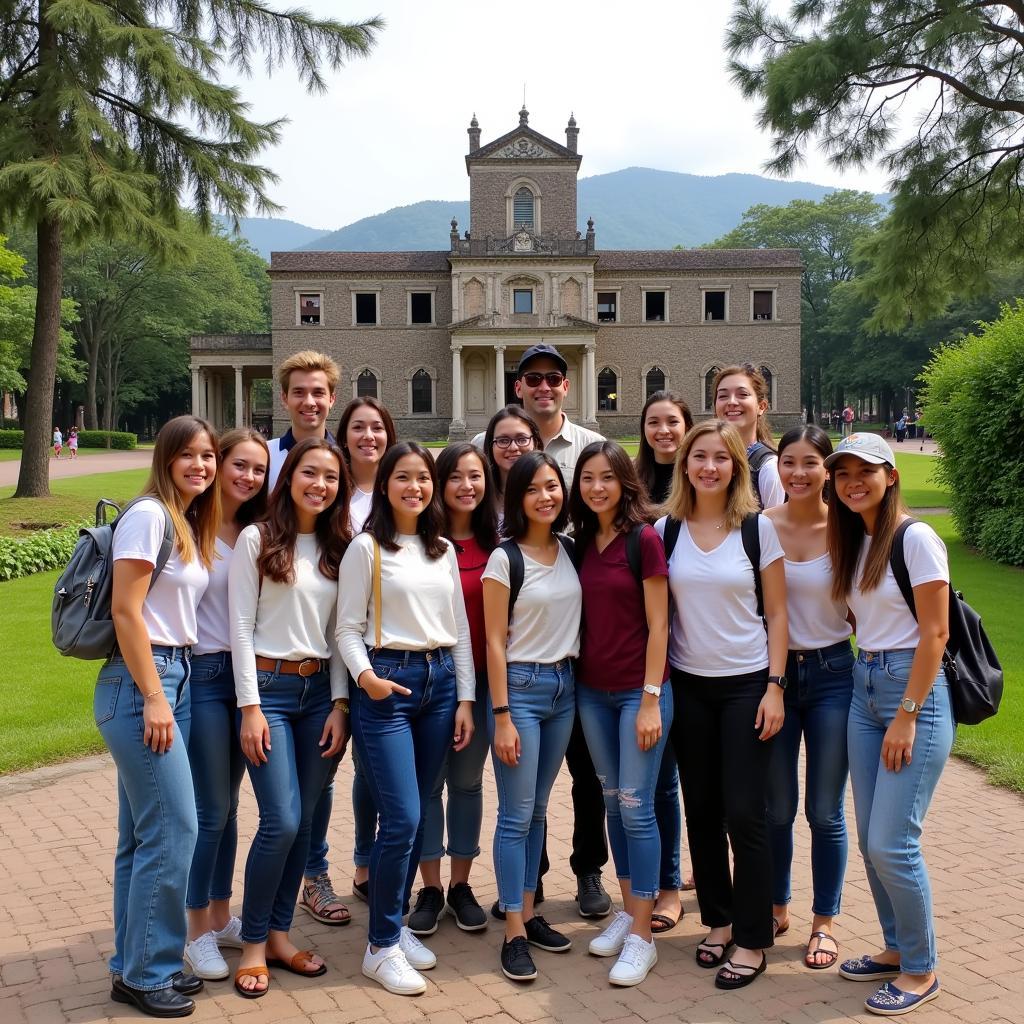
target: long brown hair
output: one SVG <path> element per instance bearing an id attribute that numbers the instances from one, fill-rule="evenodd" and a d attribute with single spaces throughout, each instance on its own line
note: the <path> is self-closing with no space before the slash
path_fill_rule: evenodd
<path id="1" fill-rule="evenodd" d="M 665 401 L 670 402 L 678 409 L 683 420 L 685 431 L 689 431 L 693 426 L 694 422 L 692 414 L 686 402 L 677 393 L 667 390 L 660 390 L 653 393 L 643 406 L 640 418 L 640 441 L 635 463 L 637 474 L 648 495 L 652 495 L 655 485 L 655 470 L 656 460 L 654 450 L 646 438 L 645 425 L 648 410 L 654 404 Z"/>
<path id="2" fill-rule="evenodd" d="M 696 493 L 686 471 L 686 464 L 689 453 L 697 441 L 705 435 L 714 433 L 720 436 L 732 459 L 732 475 L 728 487 L 724 524 L 730 529 L 738 529 L 746 516 L 758 511 L 759 507 L 752 490 L 749 466 L 746 456 L 746 447 L 737 429 L 730 424 L 717 420 L 708 420 L 695 425 L 685 436 L 676 458 L 676 467 L 672 488 L 666 503 L 666 510 L 671 517 L 683 521 L 692 516 L 696 506 Z"/>
<path id="3" fill-rule="evenodd" d="M 747 378 L 756 397 L 759 402 L 771 403 L 767 381 L 758 369 L 750 363 L 746 363 L 729 366 L 719 370 L 714 377 L 712 391 L 717 405 L 717 393 L 722 381 L 727 377 L 735 375 L 741 375 Z M 770 448 L 774 451 L 773 437 L 766 412 L 758 415 L 756 429 L 756 440 Z"/>
<path id="4" fill-rule="evenodd" d="M 219 465 L 222 466 L 234 447 L 241 443 L 252 442 L 261 447 L 267 460 L 267 469 L 261 486 L 256 494 L 239 506 L 235 517 L 239 525 L 243 527 L 254 522 L 265 514 L 267 506 L 269 487 L 269 473 L 270 459 L 267 441 L 263 434 L 251 427 L 237 427 L 224 432 L 219 439 L 220 450 Z"/>
<path id="5" fill-rule="evenodd" d="M 176 457 L 201 434 L 205 434 L 219 463 L 219 450 L 216 432 L 206 420 L 190 415 L 183 415 L 170 420 L 158 431 L 149 476 L 141 494 L 158 499 L 168 510 L 174 529 L 177 550 L 183 562 L 188 563 L 197 557 L 206 569 L 210 569 L 216 557 L 215 546 L 221 519 L 220 488 L 215 476 L 204 492 L 193 499 L 186 508 L 172 477 L 171 466 Z"/>
<path id="6" fill-rule="evenodd" d="M 828 504 L 827 544 L 833 572 L 832 595 L 835 601 L 845 601 L 856 583 L 856 569 L 866 532 L 863 516 L 849 509 L 842 501 L 833 487 L 834 498 Z M 892 484 L 887 486 L 881 501 L 859 588 L 862 592 L 876 589 L 882 582 L 887 571 L 895 532 L 903 517 L 909 514 L 901 494 L 898 473 Z M 894 467 L 888 463 L 881 463 L 887 473 L 893 473 Z"/>
<path id="7" fill-rule="evenodd" d="M 350 401 L 344 408 L 339 421 L 336 438 L 348 465 L 351 467 L 351 456 L 347 446 L 347 429 L 350 421 L 357 410 L 365 406 L 373 409 L 379 415 L 386 434 L 386 441 L 385 452 L 397 442 L 397 433 L 393 418 L 387 409 L 375 398 L 371 396 L 358 396 Z"/>
<path id="8" fill-rule="evenodd" d="M 598 517 L 583 501 L 581 491 L 581 478 L 587 462 L 599 455 L 604 455 L 621 488 L 621 494 L 613 525 L 616 533 L 628 533 L 634 526 L 652 523 L 654 517 L 644 489 L 631 459 L 619 444 L 611 440 L 601 440 L 587 445 L 581 453 L 576 465 L 569 498 L 569 513 L 578 550 L 582 552 L 593 539 L 598 529 Z"/>
<path id="9" fill-rule="evenodd" d="M 314 531 L 319 551 L 319 570 L 328 579 L 337 580 L 340 562 L 351 539 L 351 529 L 349 521 L 350 479 L 343 455 L 337 445 L 321 438 L 307 438 L 297 443 L 289 452 L 282 467 L 265 517 L 259 524 L 262 544 L 257 563 L 260 575 L 276 582 L 290 585 L 294 583 L 294 553 L 298 529 L 293 499 L 291 495 L 291 478 L 303 457 L 313 450 L 326 450 L 339 462 L 338 490 L 333 502 L 316 516 Z"/>
<path id="10" fill-rule="evenodd" d="M 491 552 L 497 544 L 498 539 L 496 506 L 492 492 L 494 485 L 491 470 L 481 450 L 466 441 L 448 445 L 436 459 L 437 484 L 444 520 L 444 533 L 455 546 L 458 552 L 462 550 L 458 542 L 450 534 L 450 517 L 444 498 L 444 491 L 449 478 L 454 474 L 462 457 L 466 455 L 474 455 L 481 464 L 484 483 L 484 498 L 471 514 L 470 528 L 476 541 L 484 552 Z"/>

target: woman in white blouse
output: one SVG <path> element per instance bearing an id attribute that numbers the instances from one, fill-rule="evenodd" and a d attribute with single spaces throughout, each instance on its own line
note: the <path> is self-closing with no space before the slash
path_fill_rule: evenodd
<path id="1" fill-rule="evenodd" d="M 352 731 L 359 761 L 380 816 L 380 826 L 371 853 L 369 869 L 369 940 L 362 963 L 362 973 L 395 994 L 414 995 L 427 987 L 419 972 L 437 964 L 435 956 L 403 924 L 422 847 L 424 810 L 449 746 L 461 751 L 472 739 L 475 681 L 470 636 L 454 547 L 442 536 L 443 521 L 433 456 L 415 442 L 400 442 L 388 451 L 378 469 L 371 512 L 362 532 L 351 543 L 343 561 L 338 592 L 337 636 L 342 655 L 358 690 L 352 696 Z"/>
<path id="2" fill-rule="evenodd" d="M 269 988 L 269 966 L 314 978 L 327 970 L 321 957 L 307 950 L 298 950 L 288 937 L 308 848 L 311 816 L 333 761 L 347 739 L 345 671 L 333 643 L 333 619 L 341 558 L 350 537 L 348 518 L 348 480 L 340 450 L 328 440 L 313 438 L 297 442 L 284 461 L 265 520 L 245 528 L 237 540 L 229 574 L 229 605 L 232 657 L 240 719 L 240 742 L 260 811 L 260 824 L 247 858 L 242 915 L 242 954 L 234 988 L 247 999 L 263 996 Z"/>

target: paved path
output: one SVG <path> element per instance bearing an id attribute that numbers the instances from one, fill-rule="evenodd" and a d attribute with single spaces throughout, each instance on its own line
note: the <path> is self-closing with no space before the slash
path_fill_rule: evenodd
<path id="1" fill-rule="evenodd" d="M 51 457 L 49 461 L 50 480 L 69 477 L 149 467 L 152 461 L 152 449 L 146 449 L 128 451 L 114 451 L 80 456 L 74 460 L 64 457 L 58 460 Z M 20 461 L 0 462 L 0 486 L 12 486 L 17 483 L 20 466 Z"/>
<path id="2" fill-rule="evenodd" d="M 652 1021 L 807 1024 L 875 1020 L 861 1010 L 871 986 L 846 982 L 833 971 L 811 972 L 801 966 L 809 907 L 806 828 L 799 828 L 792 926 L 771 955 L 767 975 L 739 993 L 717 993 L 710 973 L 695 967 L 692 951 L 702 934 L 692 893 L 685 896 L 686 917 L 675 931 L 659 940 L 660 963 L 639 989 L 612 989 L 605 980 L 611 962 L 588 956 L 585 945 L 598 929 L 576 917 L 567 862 L 571 819 L 565 773 L 553 796 L 550 818 L 551 871 L 544 914 L 574 936 L 575 948 L 564 957 L 537 952 L 540 978 L 529 987 L 517 987 L 500 975 L 496 958 L 502 932 L 494 922 L 483 934 L 462 934 L 447 917 L 429 943 L 441 960 L 422 998 L 394 997 L 362 978 L 358 968 L 366 937 L 366 906 L 353 899 L 353 924 L 331 929 L 297 913 L 294 930 L 300 946 L 315 945 L 331 966 L 322 979 L 306 980 L 276 971 L 269 996 L 248 1002 L 232 993 L 230 982 L 209 983 L 193 1019 L 197 1021 L 233 1020 L 241 1024 L 351 1024 L 355 1022 L 431 1022 L 435 1024 L 645 1024 Z M 110 880 L 115 837 L 115 775 L 106 756 L 0 779 L 0 1016 L 2 1024 L 81 1024 L 140 1016 L 110 1001 L 105 959 L 111 951 Z M 1024 909 L 1024 799 L 988 786 L 978 771 L 953 760 L 944 775 L 925 831 L 934 890 L 944 992 L 939 999 L 913 1014 L 914 1024 L 1020 1024 L 1024 999 Z M 859 858 L 852 851 L 839 933 L 844 956 L 876 949 L 877 927 Z M 347 852 L 351 849 L 350 761 L 341 770 L 331 840 L 338 888 L 348 890 Z M 487 772 L 484 852 L 473 880 L 482 903 L 489 904 L 496 895 L 489 853 L 493 814 L 493 780 Z M 246 782 L 240 814 L 240 867 L 255 825 L 254 801 Z"/>

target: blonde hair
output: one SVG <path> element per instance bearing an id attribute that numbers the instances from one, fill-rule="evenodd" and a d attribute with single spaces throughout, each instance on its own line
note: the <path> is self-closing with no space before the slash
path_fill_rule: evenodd
<path id="1" fill-rule="evenodd" d="M 686 462 L 691 449 L 701 437 L 713 433 L 720 436 L 732 460 L 733 472 L 729 483 L 724 523 L 730 529 L 737 529 L 747 516 L 760 510 L 758 504 L 753 495 L 749 466 L 746 455 L 746 448 L 737 429 L 730 424 L 717 420 L 707 420 L 696 425 L 685 435 L 677 455 L 672 487 L 665 506 L 668 515 L 682 522 L 692 516 L 696 507 L 696 492 L 686 473 Z"/>
<path id="2" fill-rule="evenodd" d="M 325 354 L 311 350 L 304 350 L 291 355 L 279 365 L 277 373 L 280 389 L 283 395 L 288 392 L 291 372 L 311 372 L 320 371 L 324 372 L 327 378 L 329 392 L 333 395 L 336 390 L 340 375 L 339 367 L 332 358 Z"/>
<path id="3" fill-rule="evenodd" d="M 717 393 L 722 381 L 729 376 L 739 375 L 747 378 L 759 403 L 764 402 L 767 410 L 770 400 L 767 381 L 758 369 L 748 362 L 741 365 L 735 365 L 724 367 L 717 372 L 713 380 L 712 392 L 714 396 L 713 405 L 717 405 Z M 756 429 L 756 440 L 774 450 L 773 437 L 766 412 L 758 414 Z"/>
<path id="4" fill-rule="evenodd" d="M 172 477 L 171 466 L 176 457 L 201 434 L 206 434 L 219 466 L 219 448 L 216 432 L 206 420 L 190 415 L 183 415 L 168 421 L 157 434 L 150 474 L 141 494 L 158 499 L 167 509 L 173 525 L 177 550 L 183 562 L 187 563 L 198 557 L 205 568 L 210 569 L 216 556 L 215 549 L 216 536 L 221 522 L 220 488 L 215 480 L 186 507 Z"/>

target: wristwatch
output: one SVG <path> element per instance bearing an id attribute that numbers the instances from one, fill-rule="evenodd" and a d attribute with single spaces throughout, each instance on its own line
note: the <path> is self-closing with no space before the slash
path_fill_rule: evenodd
<path id="1" fill-rule="evenodd" d="M 660 686 L 649 683 L 645 683 L 643 687 L 643 692 L 650 694 L 660 698 L 662 687 Z"/>
<path id="2" fill-rule="evenodd" d="M 923 704 L 919 703 L 908 697 L 904 697 L 900 703 L 901 708 L 909 714 L 916 714 L 922 710 Z"/>
<path id="3" fill-rule="evenodd" d="M 768 682 L 776 684 L 780 689 L 784 691 L 788 684 L 788 678 L 784 675 L 769 675 Z"/>

